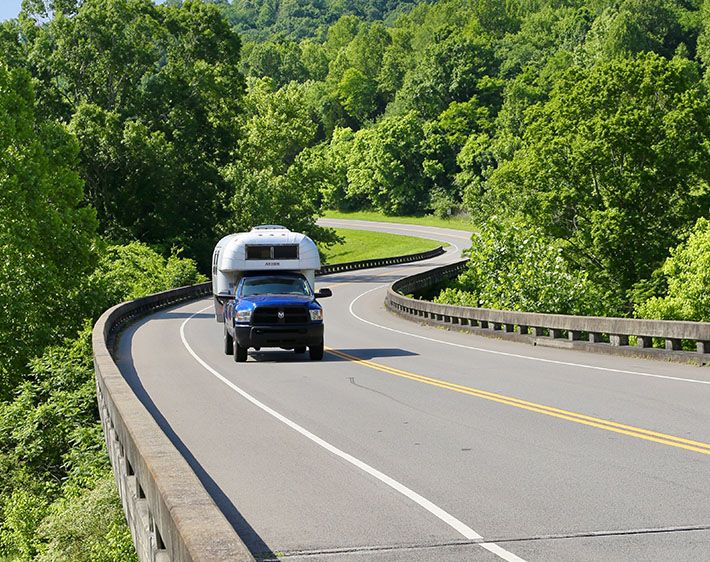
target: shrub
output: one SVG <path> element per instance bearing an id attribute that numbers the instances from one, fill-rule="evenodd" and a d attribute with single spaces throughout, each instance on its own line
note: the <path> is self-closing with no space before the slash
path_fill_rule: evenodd
<path id="1" fill-rule="evenodd" d="M 435 302 L 467 306 L 524 311 L 569 314 L 597 314 L 603 312 L 600 308 L 599 290 L 588 278 L 586 273 L 576 270 L 565 258 L 562 244 L 546 237 L 541 229 L 530 226 L 518 220 L 497 220 L 494 216 L 477 232 L 473 234 L 468 269 L 435 298 Z"/>
<path id="2" fill-rule="evenodd" d="M 635 316 L 645 318 L 679 320 L 710 321 L 710 220 L 700 218 L 686 240 L 673 249 L 660 270 L 667 283 L 667 291 L 665 295 L 652 297 L 635 307 Z"/>
<path id="3" fill-rule="evenodd" d="M 43 540 L 42 553 L 36 558 L 36 562 L 57 562 L 61 561 L 84 562 L 130 562 L 137 559 L 130 534 L 127 527 L 113 476 L 110 472 L 106 472 L 93 488 L 85 490 L 79 494 L 56 502 L 52 507 L 50 515 L 43 520 L 38 530 L 38 534 Z"/>

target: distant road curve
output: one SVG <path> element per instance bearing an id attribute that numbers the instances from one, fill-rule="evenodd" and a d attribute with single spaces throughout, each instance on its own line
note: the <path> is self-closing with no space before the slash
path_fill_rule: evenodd
<path id="1" fill-rule="evenodd" d="M 286 350 L 252 353 L 247 363 L 238 365 L 221 351 L 221 326 L 214 321 L 207 298 L 158 312 L 129 327 L 120 339 L 118 362 L 129 383 L 179 444 L 198 476 L 258 560 L 425 560 L 592 561 L 605 560 L 706 560 L 710 545 L 710 371 L 687 366 L 536 347 L 418 325 L 390 314 L 383 308 L 384 288 L 400 277 L 459 259 L 470 238 L 466 232 L 431 227 L 328 219 L 320 224 L 426 237 L 451 244 L 447 253 L 433 260 L 322 277 L 317 284 L 333 288 L 334 298 L 324 300 L 328 354 L 322 362 L 311 362 Z"/>

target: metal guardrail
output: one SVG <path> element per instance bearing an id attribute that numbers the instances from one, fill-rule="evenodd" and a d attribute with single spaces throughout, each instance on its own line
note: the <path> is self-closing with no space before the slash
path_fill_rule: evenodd
<path id="1" fill-rule="evenodd" d="M 480 334 L 521 340 L 540 345 L 550 345 L 611 353 L 697 362 L 701 364 L 710 363 L 710 323 L 606 317 L 594 317 L 510 311 L 447 305 L 408 297 L 404 294 L 415 294 L 456 276 L 465 270 L 467 262 L 462 261 L 398 280 L 389 288 L 385 301 L 386 306 L 395 313 L 424 322 L 470 330 Z M 683 340 L 694 343 L 695 351 L 683 351 Z M 663 340 L 664 349 L 653 348 L 654 340 Z M 631 337 L 637 341 L 635 346 L 629 345 Z"/>
<path id="2" fill-rule="evenodd" d="M 437 247 L 435 249 L 423 252 L 394 257 L 355 261 L 328 265 L 325 265 L 315 274 L 320 276 L 325 275 L 355 270 L 359 270 L 390 265 L 394 265 L 418 261 L 436 257 L 445 253 L 444 247 Z"/>
<path id="3" fill-rule="evenodd" d="M 140 562 L 210 562 L 214 561 L 253 562 L 253 557 L 207 492 L 192 469 L 134 393 L 116 365 L 111 353 L 117 335 L 127 323 L 156 310 L 211 294 L 211 282 L 159 293 L 114 306 L 102 315 L 94 326 L 92 338 L 98 405 L 110 458 L 123 506 Z M 442 247 L 431 251 L 396 257 L 326 265 L 317 274 L 324 275 L 360 269 L 404 263 L 431 258 L 445 253 Z"/>

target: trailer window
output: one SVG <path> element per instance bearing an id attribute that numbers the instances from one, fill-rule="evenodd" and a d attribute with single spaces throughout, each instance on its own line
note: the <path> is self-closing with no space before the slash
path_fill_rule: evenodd
<path id="1" fill-rule="evenodd" d="M 246 246 L 246 260 L 266 260 L 271 259 L 271 251 L 272 247 L 264 245 L 256 245 L 252 246 Z"/>
<path id="2" fill-rule="evenodd" d="M 246 245 L 246 260 L 253 260 L 286 259 L 298 259 L 299 255 L 299 249 L 298 245 L 280 245 L 276 246 L 266 245 Z"/>
<path id="3" fill-rule="evenodd" d="M 273 255 L 274 259 L 298 259 L 299 255 L 298 251 L 299 247 L 298 245 L 282 245 L 278 246 L 273 246 Z"/>

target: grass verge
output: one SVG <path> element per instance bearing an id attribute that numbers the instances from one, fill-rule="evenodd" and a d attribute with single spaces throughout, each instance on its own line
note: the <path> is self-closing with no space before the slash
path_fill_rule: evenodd
<path id="1" fill-rule="evenodd" d="M 433 215 L 417 216 L 390 216 L 379 212 L 373 211 L 339 212 L 339 211 L 327 210 L 323 212 L 323 218 L 361 220 L 409 224 L 447 228 L 466 231 L 472 231 L 472 225 L 469 218 L 457 216 L 445 219 L 439 218 Z"/>
<path id="2" fill-rule="evenodd" d="M 322 250 L 325 263 L 330 264 L 396 256 L 422 252 L 439 247 L 443 243 L 436 241 L 410 236 L 359 230 L 336 228 L 337 234 L 345 240 L 342 244 L 337 244 L 327 249 Z"/>

